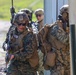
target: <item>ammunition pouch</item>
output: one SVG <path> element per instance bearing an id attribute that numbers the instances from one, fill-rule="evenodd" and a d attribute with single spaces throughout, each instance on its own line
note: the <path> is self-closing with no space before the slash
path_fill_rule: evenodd
<path id="1" fill-rule="evenodd" d="M 33 67 L 34 68 L 38 66 L 39 62 L 39 58 L 38 55 L 37 50 L 35 50 L 31 58 L 28 59 L 30 60 L 28 60 L 32 68 Z"/>
<path id="2" fill-rule="evenodd" d="M 56 55 L 55 51 L 52 50 L 48 52 L 47 53 L 44 60 L 44 68 L 47 70 L 51 68 L 49 67 L 54 67 L 55 65 L 56 59 Z"/>

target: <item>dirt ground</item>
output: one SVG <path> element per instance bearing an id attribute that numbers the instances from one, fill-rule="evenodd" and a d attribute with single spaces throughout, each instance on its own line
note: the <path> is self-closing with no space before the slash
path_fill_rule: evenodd
<path id="1" fill-rule="evenodd" d="M 2 46 L 3 43 L 5 39 L 6 35 L 7 32 L 10 26 L 10 22 L 6 21 L 1 21 L 0 19 L 0 26 L 1 24 L 0 31 L 0 75 L 5 75 L 4 71 L 3 73 L 5 66 L 5 51 L 3 51 Z"/>

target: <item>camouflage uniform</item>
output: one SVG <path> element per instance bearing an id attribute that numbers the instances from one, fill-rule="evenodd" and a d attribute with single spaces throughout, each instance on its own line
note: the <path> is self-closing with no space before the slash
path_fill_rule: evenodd
<path id="1" fill-rule="evenodd" d="M 39 31 L 43 26 L 44 21 L 43 20 L 45 18 L 40 19 L 42 20 L 37 20 L 34 24 L 33 22 L 32 27 L 33 31 L 36 35 L 36 38 L 38 46 L 38 50 L 39 60 L 39 66 L 38 71 L 39 75 L 44 75 L 44 71 L 43 62 L 43 53 L 41 52 L 40 45 L 38 38 L 38 35 L 37 35 Z M 35 15 L 37 19 L 37 15 L 42 15 L 39 17 L 44 16 L 44 12 L 43 9 L 39 9 L 35 10 Z"/>
<path id="2" fill-rule="evenodd" d="M 60 9 L 60 13 L 62 17 L 62 19 L 58 19 L 56 24 L 54 24 L 56 25 L 52 27 L 49 32 L 51 32 L 48 34 L 50 34 L 49 38 L 50 36 L 49 40 L 52 45 L 52 47 L 56 49 L 56 56 L 57 54 L 56 62 L 55 66 L 52 68 L 51 69 L 51 75 L 70 75 L 70 53 L 69 48 L 70 50 L 69 45 L 69 22 L 68 13 L 69 15 L 68 10 L 68 5 L 63 5 Z"/>
<path id="3" fill-rule="evenodd" d="M 58 20 L 62 22 L 62 27 L 68 34 L 69 30 L 69 14 L 68 10 L 69 6 L 67 5 L 63 5 L 60 9 L 60 15 L 58 16 Z"/>
<path id="4" fill-rule="evenodd" d="M 10 39 L 9 40 L 10 44 L 8 45 L 10 45 L 10 49 L 8 50 L 9 56 L 10 58 L 12 54 L 13 56 L 14 54 L 14 58 L 10 61 L 9 62 L 8 66 L 7 73 L 6 75 L 37 75 L 36 72 L 37 67 L 38 65 L 38 61 L 37 62 L 37 63 L 34 67 L 32 66 L 30 61 L 33 60 L 33 56 L 35 53 L 36 55 L 35 54 L 34 58 L 38 60 L 38 59 L 37 48 L 36 40 L 34 35 L 27 27 L 23 32 L 19 32 L 17 27 L 16 26 L 15 30 L 11 31 L 10 34 Z M 16 23 L 21 22 L 22 25 L 22 22 L 25 22 L 23 21 L 27 22 L 28 25 L 28 19 L 26 14 L 22 12 L 18 12 L 15 17 L 14 20 L 15 18 L 14 22 Z"/>
<path id="5" fill-rule="evenodd" d="M 12 38 L 12 41 L 10 41 L 11 42 L 11 45 L 10 45 L 12 49 L 12 50 L 9 51 L 9 54 L 14 54 L 15 55 L 15 58 L 10 63 L 8 67 L 8 72 L 7 75 L 18 75 L 14 73 L 19 73 L 20 75 L 35 75 L 35 73 L 34 72 L 36 71 L 30 65 L 28 60 L 28 58 L 32 58 L 29 55 L 31 54 L 32 55 L 34 51 L 32 48 L 32 46 L 36 42 L 34 41 L 34 37 L 32 33 L 29 33 L 24 37 L 24 39 L 20 39 L 24 41 L 24 46 L 23 45 L 24 48 L 22 52 L 14 53 L 17 52 L 16 50 L 18 50 L 19 51 L 20 48 L 17 49 L 15 49 L 18 46 L 20 47 L 21 43 L 19 41 L 18 38 L 21 34 L 16 31 L 15 31 L 13 33 L 16 33 L 12 35 L 12 37 L 15 36 L 14 39 Z M 16 42 L 13 42 L 13 40 L 16 40 Z M 20 43 L 18 44 L 18 43 Z M 12 33 L 11 34 L 12 34 Z M 18 42 L 17 42 L 18 41 Z M 20 44 L 20 45 L 19 44 Z"/>
<path id="6" fill-rule="evenodd" d="M 43 41 L 42 46 L 44 46 L 43 43 L 47 43 L 46 44 L 45 46 L 48 52 L 52 50 L 54 50 L 54 51 L 56 54 L 55 66 L 51 67 L 50 66 L 51 75 L 70 75 L 70 59 L 69 44 L 69 36 L 62 28 L 57 25 L 59 24 L 55 24 L 52 26 L 47 26 L 47 25 L 39 32 L 40 34 L 38 35 L 41 35 L 40 39 L 41 37 Z M 43 50 L 43 51 L 45 55 L 44 47 Z M 51 47 L 52 48 L 49 47 L 50 45 Z M 48 45 L 48 49 L 47 47 Z"/>
<path id="7" fill-rule="evenodd" d="M 41 41 L 42 53 L 43 51 L 44 55 L 46 54 L 45 51 L 46 49 L 47 53 L 53 51 L 56 55 L 55 65 L 54 66 L 50 66 L 46 67 L 45 64 L 46 59 L 45 57 L 44 65 L 45 69 L 50 69 L 51 73 L 51 75 L 70 75 L 70 58 L 69 43 L 69 31 L 68 33 L 66 27 L 67 29 L 67 24 L 70 24 L 67 22 L 68 18 L 67 16 L 68 14 L 68 11 L 67 6 L 63 6 L 61 9 L 62 13 L 61 14 L 61 18 L 63 19 L 58 19 L 56 22 L 56 23 L 49 25 L 45 25 L 39 33 L 39 36 Z M 67 14 L 67 15 L 66 15 L 64 19 L 64 14 Z M 65 20 L 65 22 L 61 21 L 64 20 Z"/>
<path id="8" fill-rule="evenodd" d="M 52 47 L 56 49 L 56 56 L 57 54 L 56 62 L 55 66 L 52 68 L 51 69 L 51 74 L 53 75 L 70 75 L 70 57 L 69 44 L 69 35 L 64 32 L 61 28 L 56 25 L 57 26 L 53 26 L 52 31 L 51 29 L 49 34 L 51 35 L 47 37 L 49 37 L 49 40 L 52 45 Z M 55 37 L 55 38 L 54 39 L 54 37 Z M 51 38 L 51 39 L 50 40 L 50 38 Z M 55 73 L 56 73 L 57 74 L 55 74 Z"/>

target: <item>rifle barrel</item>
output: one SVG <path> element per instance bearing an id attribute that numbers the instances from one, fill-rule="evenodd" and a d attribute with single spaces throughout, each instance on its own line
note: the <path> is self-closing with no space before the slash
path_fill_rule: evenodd
<path id="1" fill-rule="evenodd" d="M 11 1 L 12 3 L 11 2 L 12 6 L 13 8 L 13 0 Z"/>

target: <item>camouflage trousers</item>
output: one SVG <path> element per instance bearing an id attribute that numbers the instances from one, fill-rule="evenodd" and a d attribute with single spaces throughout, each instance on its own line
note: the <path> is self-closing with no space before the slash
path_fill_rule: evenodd
<path id="1" fill-rule="evenodd" d="M 51 73 L 51 75 L 70 75 L 70 64 L 69 66 L 65 66 L 60 63 L 57 64 L 57 65 L 50 69 Z"/>
<path id="2" fill-rule="evenodd" d="M 7 70 L 7 74 L 5 75 L 37 75 L 36 70 L 33 69 L 28 62 L 24 63 L 26 62 L 13 62 L 15 63 L 10 63 Z"/>
<path id="3" fill-rule="evenodd" d="M 39 59 L 39 63 L 38 72 L 39 75 L 44 75 L 44 71 L 43 60 L 43 53 L 40 51 L 42 50 L 38 50 Z"/>

